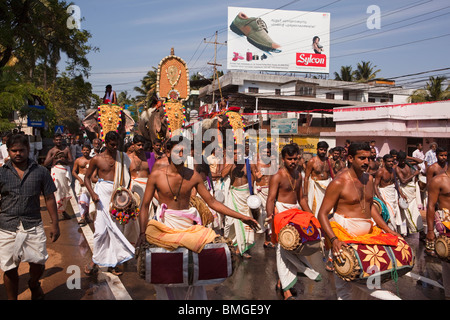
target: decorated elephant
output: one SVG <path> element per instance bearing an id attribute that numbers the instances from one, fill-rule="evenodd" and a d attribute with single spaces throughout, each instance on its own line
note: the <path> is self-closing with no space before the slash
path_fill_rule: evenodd
<path id="1" fill-rule="evenodd" d="M 138 125 L 138 130 L 141 135 L 145 138 L 153 143 L 158 140 L 165 140 L 170 137 L 167 120 L 164 110 L 161 102 L 157 100 L 153 100 L 151 108 L 144 109 L 140 116 L 140 119 Z"/>
<path id="2" fill-rule="evenodd" d="M 126 132 L 130 132 L 134 126 L 135 122 L 128 111 L 119 106 L 115 105 L 104 104 L 99 106 L 97 109 L 92 109 L 88 110 L 87 114 L 83 120 L 82 123 L 90 140 L 97 138 L 104 140 L 104 135 L 110 131 L 117 131 L 122 138 L 125 138 Z M 123 139 L 121 139 L 122 143 Z"/>
<path id="3" fill-rule="evenodd" d="M 239 112 L 240 107 L 231 107 L 227 110 L 225 110 L 215 115 L 211 118 L 207 118 L 202 120 L 202 133 L 204 137 L 206 131 L 210 129 L 216 129 L 216 128 L 220 131 L 222 140 L 226 139 L 227 135 L 227 130 L 233 130 L 234 142 L 237 144 L 243 144 L 245 126 L 244 121 L 242 116 Z"/>

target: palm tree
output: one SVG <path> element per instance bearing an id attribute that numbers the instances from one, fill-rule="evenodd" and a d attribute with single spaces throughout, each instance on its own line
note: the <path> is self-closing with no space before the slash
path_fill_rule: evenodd
<path id="1" fill-rule="evenodd" d="M 353 74 L 355 81 L 360 82 L 366 82 L 368 81 L 376 78 L 376 74 L 381 71 L 380 69 L 374 70 L 378 66 L 373 66 L 371 62 L 369 61 L 360 61 L 362 62 L 357 64 L 357 68 L 354 72 Z"/>
<path id="2" fill-rule="evenodd" d="M 416 90 L 410 95 L 408 99 L 411 103 L 431 101 L 435 101 L 446 100 L 450 99 L 450 85 L 447 85 L 447 89 L 443 90 L 442 89 L 447 79 L 445 76 L 439 76 L 435 77 L 431 76 L 425 86 L 425 88 Z"/>
<path id="3" fill-rule="evenodd" d="M 335 80 L 342 81 L 346 81 L 350 82 L 354 80 L 353 77 L 353 75 L 352 66 L 341 66 L 340 73 L 334 72 L 335 78 Z"/>
<path id="4" fill-rule="evenodd" d="M 135 87 L 134 90 L 139 93 L 136 97 L 136 103 L 138 107 L 145 106 L 149 106 L 149 102 L 153 96 L 155 96 L 156 92 L 157 76 L 157 68 L 152 66 L 152 70 L 148 71 L 146 75 L 141 81 L 141 87 Z"/>

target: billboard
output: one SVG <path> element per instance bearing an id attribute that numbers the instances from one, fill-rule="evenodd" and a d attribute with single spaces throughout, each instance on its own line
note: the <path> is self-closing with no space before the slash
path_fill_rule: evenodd
<path id="1" fill-rule="evenodd" d="M 319 73 L 329 73 L 330 55 L 330 13 L 265 9 L 236 7 L 228 7 L 227 69 L 262 71 L 273 71 Z"/>
<path id="2" fill-rule="evenodd" d="M 284 135 L 287 134 L 297 134 L 298 132 L 298 119 L 296 118 L 283 118 L 279 119 L 271 119 L 270 121 L 270 125 L 271 133 L 276 133 Z"/>

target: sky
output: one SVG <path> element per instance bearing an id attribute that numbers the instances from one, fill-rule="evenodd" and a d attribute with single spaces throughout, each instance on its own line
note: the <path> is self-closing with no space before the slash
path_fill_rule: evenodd
<path id="1" fill-rule="evenodd" d="M 330 36 L 329 79 L 334 79 L 334 72 L 339 72 L 341 66 L 351 65 L 355 69 L 358 62 L 370 60 L 380 71 L 378 77 L 393 78 L 397 84 L 410 88 L 420 88 L 430 76 L 445 75 L 450 78 L 450 39 L 450 2 L 446 0 L 320 0 L 313 1 L 301 0 L 244 0 L 238 1 L 212 0 L 76 0 L 72 3 L 79 7 L 82 19 L 81 27 L 92 34 L 89 44 L 98 48 L 99 52 L 92 52 L 87 56 L 92 67 L 88 80 L 93 86 L 93 92 L 102 97 L 106 85 L 111 84 L 117 93 L 125 91 L 132 97 L 137 95 L 133 88 L 141 85 L 140 80 L 174 48 L 175 54 L 186 62 L 191 75 L 198 72 L 207 77 L 212 76 L 213 66 L 207 64 L 214 62 L 214 45 L 207 42 L 213 42 L 216 31 L 218 35 L 217 56 L 218 69 L 227 72 L 227 49 L 225 44 L 228 34 L 228 7 L 260 8 L 274 10 L 309 11 L 330 13 Z M 367 9 L 371 6 L 378 6 L 380 14 L 378 20 L 374 20 L 376 12 Z M 371 25 L 379 20 L 380 28 L 368 28 L 368 19 Z M 60 72 L 64 70 L 64 61 L 59 66 Z"/>

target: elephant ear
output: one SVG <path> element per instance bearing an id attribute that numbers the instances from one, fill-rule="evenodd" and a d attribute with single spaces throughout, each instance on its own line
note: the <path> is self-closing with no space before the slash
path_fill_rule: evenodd
<path id="1" fill-rule="evenodd" d="M 128 110 L 126 111 L 124 111 L 124 123 L 125 131 L 128 132 L 132 132 L 130 131 L 134 128 L 135 122 Z"/>
<path id="2" fill-rule="evenodd" d="M 82 122 L 83 125 L 88 131 L 93 132 L 97 132 L 98 130 L 98 111 L 96 110 L 89 113 L 88 113 Z"/>

